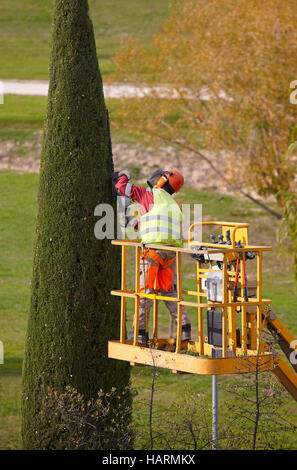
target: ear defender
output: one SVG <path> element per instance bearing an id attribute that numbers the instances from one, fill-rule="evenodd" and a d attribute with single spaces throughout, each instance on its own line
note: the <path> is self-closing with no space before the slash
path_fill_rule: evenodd
<path id="1" fill-rule="evenodd" d="M 159 188 L 163 188 L 166 183 L 168 180 L 167 176 L 166 175 L 162 175 L 158 180 L 156 184 L 157 187 Z"/>

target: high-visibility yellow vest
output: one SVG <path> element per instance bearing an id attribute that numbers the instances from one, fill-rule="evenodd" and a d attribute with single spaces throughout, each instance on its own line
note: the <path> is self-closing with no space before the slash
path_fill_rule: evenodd
<path id="1" fill-rule="evenodd" d="M 171 196 L 164 190 L 160 188 L 153 188 L 154 204 L 152 209 L 140 218 L 140 236 L 143 243 L 172 245 L 182 247 L 181 232 L 182 213 L 178 205 Z"/>

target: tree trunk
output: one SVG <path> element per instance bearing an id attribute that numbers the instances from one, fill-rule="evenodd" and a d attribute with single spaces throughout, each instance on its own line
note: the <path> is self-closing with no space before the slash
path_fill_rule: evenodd
<path id="1" fill-rule="evenodd" d="M 120 284 L 120 257 L 117 247 L 112 246 L 110 240 L 97 240 L 94 235 L 94 227 L 97 220 L 94 216 L 94 209 L 98 203 L 112 203 L 111 179 L 113 166 L 109 151 L 106 111 L 92 24 L 90 20 L 87 0 L 55 0 L 49 90 L 40 170 L 39 207 L 36 230 L 30 312 L 28 325 L 23 373 L 22 428 L 23 446 L 27 449 L 60 449 L 69 448 L 67 437 L 59 432 L 59 416 L 54 409 L 48 409 L 46 422 L 42 413 L 49 387 L 61 394 L 68 385 L 76 389 L 87 400 L 96 397 L 100 389 L 107 391 L 114 387 L 123 392 L 129 382 L 129 366 L 126 362 L 107 359 L 107 341 L 119 335 L 119 304 L 117 298 L 110 296 L 110 290 Z M 124 395 L 129 413 L 130 396 L 127 391 Z"/>

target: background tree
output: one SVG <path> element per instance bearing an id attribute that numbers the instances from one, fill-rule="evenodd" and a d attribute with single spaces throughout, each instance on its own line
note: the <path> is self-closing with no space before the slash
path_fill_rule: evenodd
<path id="1" fill-rule="evenodd" d="M 285 202 L 283 218 L 280 225 L 279 236 L 279 243 L 282 252 L 287 254 L 290 258 L 293 252 L 293 258 L 295 269 L 295 280 L 297 283 L 297 209 L 297 141 L 290 145 L 285 155 L 285 159 L 286 159 L 291 168 L 291 173 L 295 176 L 291 179 L 290 184 L 287 189 L 282 191 L 281 194 Z"/>
<path id="2" fill-rule="evenodd" d="M 117 249 L 111 245 L 110 240 L 97 240 L 94 235 L 95 218 L 94 209 L 98 203 L 112 203 L 111 175 L 113 166 L 110 158 L 107 127 L 107 114 L 104 101 L 102 82 L 99 70 L 92 24 L 90 20 L 87 0 L 55 0 L 49 90 L 40 173 L 39 204 L 36 233 L 32 286 L 31 307 L 28 325 L 23 376 L 23 417 L 22 434 L 24 447 L 28 449 L 68 449 L 67 433 L 61 431 L 59 414 L 53 405 L 44 401 L 49 388 L 60 394 L 69 386 L 82 396 L 85 401 L 97 399 L 99 389 L 107 393 L 113 387 L 125 391 L 121 398 L 128 407 L 120 408 L 126 411 L 121 415 L 116 398 L 109 407 L 110 419 L 115 411 L 119 420 L 128 418 L 130 399 L 126 387 L 129 381 L 129 365 L 120 361 L 112 361 L 107 358 L 107 341 L 118 332 L 118 301 L 110 296 L 110 289 L 119 281 L 120 269 Z"/>
<path id="3" fill-rule="evenodd" d="M 205 160 L 227 186 L 253 200 L 270 197 L 277 203 L 278 209 L 275 214 L 279 219 L 285 210 L 285 199 L 282 191 L 287 191 L 293 178 L 290 161 L 283 156 L 296 131 L 297 107 L 290 103 L 290 84 L 296 77 L 295 59 L 297 50 L 295 27 L 297 16 L 294 0 L 290 0 L 284 4 L 281 0 L 250 0 L 248 9 L 243 2 L 228 0 L 223 2 L 198 0 L 177 1 L 173 3 L 172 15 L 164 24 L 161 32 L 154 36 L 152 47 L 144 48 L 137 39 L 128 38 L 114 58 L 117 79 L 132 81 L 144 78 L 152 85 L 167 85 L 163 89 L 155 88 L 154 96 L 125 102 L 119 115 L 119 123 L 152 143 L 170 144 L 187 151 L 199 159 Z"/>

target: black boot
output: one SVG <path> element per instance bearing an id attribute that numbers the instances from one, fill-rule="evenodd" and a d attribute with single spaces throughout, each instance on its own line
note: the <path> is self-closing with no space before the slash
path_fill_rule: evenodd
<path id="1" fill-rule="evenodd" d="M 141 329 L 139 330 L 138 339 L 138 343 L 141 344 L 147 344 L 149 340 L 149 337 L 148 332 L 145 331 L 145 329 Z M 133 341 L 134 339 L 134 328 L 128 333 L 127 338 L 127 339 Z"/>
<path id="2" fill-rule="evenodd" d="M 187 325 L 182 325 L 182 330 L 181 341 L 189 341 L 191 338 L 191 324 L 185 324 Z"/>

